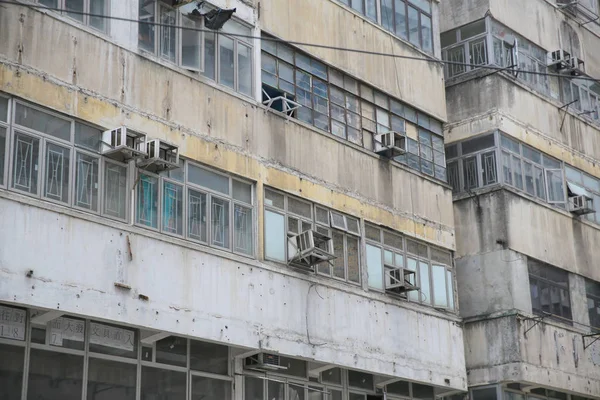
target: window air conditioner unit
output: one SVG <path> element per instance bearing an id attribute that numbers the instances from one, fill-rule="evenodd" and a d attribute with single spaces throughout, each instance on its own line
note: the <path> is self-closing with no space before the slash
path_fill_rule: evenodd
<path id="1" fill-rule="evenodd" d="M 180 167 L 179 162 L 179 158 L 178 147 L 157 139 L 151 139 L 146 142 L 146 156 L 142 160 L 138 161 L 138 166 L 152 172 L 157 172 L 175 169 Z"/>
<path id="2" fill-rule="evenodd" d="M 142 158 L 146 156 L 146 149 L 147 139 L 145 134 L 135 132 L 123 126 L 110 130 L 104 131 L 102 135 L 101 152 L 104 155 L 110 158 L 120 161 L 125 161 Z"/>
<path id="3" fill-rule="evenodd" d="M 385 275 L 385 290 L 391 292 L 401 294 L 410 291 L 419 290 L 419 288 L 411 283 L 410 279 L 412 278 L 412 282 L 414 282 L 415 276 L 415 272 L 401 267 L 392 266 L 388 265 L 384 265 Z"/>
<path id="4" fill-rule="evenodd" d="M 576 57 L 571 57 L 568 62 L 567 71 L 571 73 L 571 75 L 576 76 L 580 76 L 584 74 L 585 72 L 585 65 L 584 61 Z"/>
<path id="5" fill-rule="evenodd" d="M 569 197 L 569 211 L 577 215 L 583 215 L 588 214 L 595 213 L 593 206 L 593 200 L 587 196 L 583 195 L 579 195 L 577 196 Z"/>
<path id="6" fill-rule="evenodd" d="M 557 50 L 549 53 L 549 58 L 548 67 L 554 67 L 558 70 L 563 70 L 569 66 L 569 61 L 571 58 L 571 54 L 563 50 Z"/>
<path id="7" fill-rule="evenodd" d="M 287 367 L 280 365 L 280 356 L 275 354 L 261 353 L 256 355 L 245 358 L 245 368 L 247 369 L 259 371 L 263 372 L 272 371 L 286 370 Z"/>
<path id="8" fill-rule="evenodd" d="M 289 237 L 288 244 L 289 264 L 313 271 L 313 266 L 322 262 L 327 262 L 336 258 L 333 252 L 333 245 L 330 237 L 313 230 L 308 230 L 296 235 Z"/>
<path id="9" fill-rule="evenodd" d="M 383 155 L 389 158 L 393 158 L 402 155 L 406 153 L 406 134 L 399 132 L 391 131 L 384 133 L 375 135 L 375 152 L 378 154 Z"/>

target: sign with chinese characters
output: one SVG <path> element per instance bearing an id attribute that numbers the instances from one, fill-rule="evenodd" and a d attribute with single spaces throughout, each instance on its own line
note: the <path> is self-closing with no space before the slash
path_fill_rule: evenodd
<path id="1" fill-rule="evenodd" d="M 127 351 L 134 351 L 134 345 L 135 335 L 134 331 L 92 322 L 90 326 L 90 343 L 92 344 L 104 346 Z"/>
<path id="2" fill-rule="evenodd" d="M 25 339 L 26 311 L 19 309 L 0 306 L 0 337 L 5 338 L 24 341 Z"/>
<path id="3" fill-rule="evenodd" d="M 85 322 L 81 320 L 77 320 L 69 318 L 61 317 L 51 321 L 50 334 L 50 345 L 63 346 L 63 341 L 66 340 L 84 342 L 84 334 Z"/>

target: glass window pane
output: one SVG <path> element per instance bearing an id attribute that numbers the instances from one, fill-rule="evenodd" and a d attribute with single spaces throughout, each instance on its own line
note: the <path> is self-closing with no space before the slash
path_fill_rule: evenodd
<path id="1" fill-rule="evenodd" d="M 513 184 L 512 177 L 512 169 L 511 158 L 510 154 L 503 151 L 502 154 L 502 159 L 503 175 L 504 183 L 511 185 Z"/>
<path id="2" fill-rule="evenodd" d="M 188 236 L 189 238 L 203 242 L 207 242 L 207 225 L 206 194 L 190 189 L 188 189 Z"/>
<path id="3" fill-rule="evenodd" d="M 431 18 L 421 14 L 421 26 L 422 48 L 423 50 L 429 53 L 433 53 L 432 29 L 432 25 Z"/>
<path id="4" fill-rule="evenodd" d="M 74 202 L 75 206 L 98 212 L 98 186 L 99 158 L 85 154 L 77 153 L 76 157 L 75 174 L 76 172 L 75 193 L 75 197 Z"/>
<path id="5" fill-rule="evenodd" d="M 444 307 L 448 307 L 447 292 L 446 275 L 446 271 L 445 267 L 436 265 L 432 265 L 432 273 L 434 301 L 434 306 Z"/>
<path id="6" fill-rule="evenodd" d="M 156 22 L 155 17 L 155 2 L 139 2 L 139 18 L 140 22 L 138 25 L 138 46 L 142 49 L 149 52 L 155 52 L 155 27 L 154 23 Z"/>
<path id="7" fill-rule="evenodd" d="M 141 382 L 141 400 L 154 400 L 158 399 L 165 400 L 186 400 L 186 373 L 182 372 L 178 372 L 149 367 L 142 367 Z"/>
<path id="8" fill-rule="evenodd" d="M 546 174 L 548 191 L 548 202 L 564 202 L 564 192 L 562 174 L 562 170 L 546 170 Z"/>
<path id="9" fill-rule="evenodd" d="M 490 388 L 477 389 L 473 389 L 472 392 L 472 396 L 474 400 L 496 400 L 497 396 L 497 391 L 496 387 L 488 387 Z"/>
<path id="10" fill-rule="evenodd" d="M 384 28 L 389 31 L 394 32 L 394 21 L 393 4 L 392 6 L 393 0 L 381 0 L 381 23 Z"/>
<path id="11" fill-rule="evenodd" d="M 269 190 L 265 190 L 265 204 L 269 206 L 275 207 L 280 209 L 284 209 L 284 197 L 283 195 L 276 192 L 273 192 Z"/>
<path id="12" fill-rule="evenodd" d="M 410 397 L 410 383 L 405 381 L 398 381 L 391 384 L 387 385 L 386 386 L 387 392 L 393 394 L 406 397 Z"/>
<path id="13" fill-rule="evenodd" d="M 333 275 L 338 278 L 345 279 L 345 265 L 344 242 L 344 235 L 338 231 L 333 230 L 331 238 L 332 239 L 334 254 L 337 257 L 332 261 L 333 265 Z"/>
<path id="14" fill-rule="evenodd" d="M 4 121 L 5 122 L 7 121 L 8 105 L 8 99 L 3 97 L 0 97 L 0 121 Z"/>
<path id="15" fill-rule="evenodd" d="M 494 147 L 495 143 L 493 134 L 483 136 L 479 137 L 465 141 L 461 144 L 462 146 L 462 153 L 463 155 L 471 153 L 488 148 Z"/>
<path id="16" fill-rule="evenodd" d="M 366 244 L 366 255 L 368 274 L 368 283 L 369 287 L 378 289 L 383 290 L 383 267 L 382 263 L 381 248 Z"/>
<path id="17" fill-rule="evenodd" d="M 65 8 L 69 17 L 76 19 L 83 22 L 84 0 L 65 0 Z"/>
<path id="18" fill-rule="evenodd" d="M 183 186 L 167 181 L 163 181 L 163 202 L 162 206 L 163 210 L 162 219 L 162 227 L 163 231 L 174 234 L 181 235 L 183 234 Z"/>
<path id="19" fill-rule="evenodd" d="M 412 44 L 419 46 L 420 42 L 419 33 L 419 12 L 415 8 L 408 6 L 408 15 L 409 35 L 409 39 Z"/>
<path id="20" fill-rule="evenodd" d="M 192 376 L 192 400 L 225 400 L 232 399 L 232 386 L 230 381 L 220 380 L 198 376 Z M 246 395 L 245 399 L 253 399 L 253 397 L 247 397 Z"/>
<path id="21" fill-rule="evenodd" d="M 137 213 L 136 222 L 153 228 L 158 228 L 158 178 L 140 173 L 140 178 L 138 182 L 137 197 L 137 205 L 136 209 Z"/>
<path id="22" fill-rule="evenodd" d="M 194 370 L 224 375 L 228 375 L 228 366 L 229 362 L 228 355 L 228 347 L 224 345 L 220 345 L 216 344 L 191 340 L 190 359 L 190 368 Z"/>
<path id="23" fill-rule="evenodd" d="M 103 212 L 107 215 L 122 219 L 126 219 L 127 201 L 127 167 L 106 162 L 104 169 L 104 203 Z"/>
<path id="24" fill-rule="evenodd" d="M 135 400 L 137 371 L 137 366 L 134 364 L 128 364 L 105 360 L 90 358 L 88 369 L 87 396 L 87 400 Z"/>
<path id="25" fill-rule="evenodd" d="M 36 349 L 31 349 L 27 398 L 31 400 L 44 399 L 80 400 L 82 395 L 83 366 L 84 362 L 83 356 L 72 355 Z"/>
<path id="26" fill-rule="evenodd" d="M 406 6 L 404 0 L 395 0 L 395 5 L 394 9 L 395 13 L 395 33 L 403 39 L 407 39 L 408 37 L 406 18 Z"/>
<path id="27" fill-rule="evenodd" d="M 288 385 L 288 399 L 291 400 L 305 400 L 305 388 L 303 385 L 290 383 Z"/>
<path id="28" fill-rule="evenodd" d="M 416 399 L 433 400 L 434 398 L 434 389 L 432 386 L 424 385 L 413 383 L 412 386 L 412 390 L 413 398 Z"/>
<path id="29" fill-rule="evenodd" d="M 235 180 L 232 181 L 232 186 L 233 198 L 236 200 L 242 201 L 249 204 L 252 204 L 252 186 L 249 184 Z"/>
<path id="30" fill-rule="evenodd" d="M 292 197 L 288 197 L 288 212 L 290 212 L 302 216 L 306 218 L 312 219 L 312 215 L 311 204 L 300 201 Z"/>
<path id="31" fill-rule="evenodd" d="M 90 14 L 95 14 L 90 17 L 90 26 L 102 31 L 106 31 L 106 23 L 107 19 L 97 15 L 108 15 L 107 11 L 107 7 L 106 0 L 90 0 Z"/>
<path id="32" fill-rule="evenodd" d="M 123 328 L 118 326 L 96 323 L 98 322 L 90 322 L 90 352 L 94 352 L 123 357 L 133 358 L 137 358 L 137 337 L 135 330 Z"/>
<path id="33" fill-rule="evenodd" d="M 252 52 L 251 48 L 240 43 L 238 43 L 238 89 L 240 93 L 250 96 L 252 95 Z"/>
<path id="34" fill-rule="evenodd" d="M 359 252 L 360 244 L 360 240 L 352 236 L 349 235 L 345 237 L 348 245 L 347 253 L 348 251 L 348 280 L 351 282 L 360 283 L 360 256 Z"/>
<path id="35" fill-rule="evenodd" d="M 221 175 L 200 167 L 196 166 L 192 164 L 188 164 L 188 182 L 196 184 L 225 194 L 229 194 L 229 178 L 225 176 Z"/>
<path id="36" fill-rule="evenodd" d="M 523 179 L 522 172 L 521 161 L 518 157 L 512 156 L 512 165 L 514 172 L 514 174 L 515 186 L 520 189 L 523 189 Z"/>
<path id="37" fill-rule="evenodd" d="M 526 192 L 532 195 L 535 195 L 534 183 L 533 168 L 532 164 L 524 161 L 523 164 L 524 168 L 523 171 L 525 179 L 525 188 Z"/>
<path id="38" fill-rule="evenodd" d="M 428 304 L 432 303 L 430 287 L 429 269 L 429 265 L 423 262 L 419 262 L 419 284 L 421 297 L 421 301 Z"/>
<path id="39" fill-rule="evenodd" d="M 285 223 L 285 219 L 283 215 L 267 210 L 265 210 L 265 257 L 284 262 L 286 261 L 285 254 L 286 238 Z"/>
<path id="40" fill-rule="evenodd" d="M 160 7 L 160 20 L 161 24 L 160 31 L 160 56 L 172 62 L 176 62 L 176 38 L 177 30 L 174 26 L 176 23 L 176 12 L 165 7 Z"/>
<path id="41" fill-rule="evenodd" d="M 229 235 L 229 201 L 228 201 L 214 197 L 212 197 L 211 206 L 211 236 L 213 245 L 225 248 L 230 248 Z"/>
<path id="42" fill-rule="evenodd" d="M 372 374 L 356 371 L 348 370 L 348 378 L 349 386 L 362 389 L 373 390 L 374 382 Z"/>
<path id="43" fill-rule="evenodd" d="M 284 383 L 276 381 L 269 380 L 267 383 L 267 398 L 270 400 L 284 400 L 285 398 L 285 387 Z"/>
<path id="44" fill-rule="evenodd" d="M 235 203 L 234 210 L 234 251 L 240 252 L 249 255 L 253 255 L 253 238 L 252 209 L 248 207 L 244 207 Z"/>
<path id="45" fill-rule="evenodd" d="M 98 129 L 76 122 L 75 123 L 75 135 L 74 139 L 76 144 L 83 147 L 93 150 L 97 152 L 100 150 L 102 131 Z"/>
<path id="46" fill-rule="evenodd" d="M 70 149 L 47 142 L 45 159 L 44 197 L 67 203 L 69 200 L 69 183 Z"/>
<path id="47" fill-rule="evenodd" d="M 479 186 L 477 168 L 477 160 L 475 156 L 467 158 L 463 159 L 463 165 L 464 183 L 466 188 L 469 189 L 477 188 Z"/>
<path id="48" fill-rule="evenodd" d="M 353 8 L 361 14 L 365 15 L 364 14 L 364 5 L 363 1 L 365 0 L 351 0 L 352 5 L 351 3 L 352 8 Z"/>
<path id="49" fill-rule="evenodd" d="M 23 379 L 24 357 L 25 348 L 0 344 L 0 388 L 2 388 L 2 398 L 8 400 L 20 400 Z"/>
<path id="50" fill-rule="evenodd" d="M 262 379 L 245 376 L 244 379 L 244 400 L 264 400 L 264 380 Z"/>
<path id="51" fill-rule="evenodd" d="M 63 317 L 52 320 L 50 324 L 50 334 L 49 332 L 50 345 L 54 346 L 80 350 L 84 349 L 85 322 L 82 320 Z"/>
<path id="52" fill-rule="evenodd" d="M 216 52 L 215 33 L 211 32 L 204 32 L 204 66 L 203 75 L 213 80 L 215 80 L 216 57 L 215 52 Z"/>
<path id="53" fill-rule="evenodd" d="M 234 40 L 222 35 L 219 38 L 219 81 L 220 83 L 233 89 L 234 87 Z"/>
<path id="54" fill-rule="evenodd" d="M 370 19 L 374 21 L 378 20 L 377 19 L 377 13 L 376 0 L 365 0 L 366 4 L 366 16 Z"/>
<path id="55" fill-rule="evenodd" d="M 15 123 L 28 128 L 48 134 L 67 141 L 70 141 L 71 133 L 71 122 L 21 104 L 17 104 L 15 111 Z"/>
<path id="56" fill-rule="evenodd" d="M 202 25 L 201 21 L 189 19 L 181 12 L 181 20 L 182 24 L 181 35 L 181 65 L 185 68 L 198 71 L 201 67 L 202 35 L 200 31 L 186 29 L 184 28 L 201 29 Z"/>
<path id="57" fill-rule="evenodd" d="M 156 342 L 156 362 L 185 367 L 187 364 L 187 339 L 174 336 L 170 336 Z"/>
<path id="58" fill-rule="evenodd" d="M 32 194 L 37 194 L 38 190 L 37 186 L 38 182 L 39 166 L 39 153 L 40 143 L 39 139 L 16 132 L 14 140 L 13 169 L 12 173 L 13 175 L 12 184 L 13 188 L 26 191 Z"/>

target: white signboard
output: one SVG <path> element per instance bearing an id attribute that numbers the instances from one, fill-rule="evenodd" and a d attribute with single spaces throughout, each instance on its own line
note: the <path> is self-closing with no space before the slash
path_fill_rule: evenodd
<path id="1" fill-rule="evenodd" d="M 69 318 L 61 317 L 51 321 L 50 334 L 50 345 L 63 346 L 63 341 L 66 340 L 84 342 L 84 334 L 85 322 L 80 320 L 71 319 Z"/>
<path id="2" fill-rule="evenodd" d="M 26 311 L 19 309 L 0 306 L 0 337 L 5 338 L 24 341 L 25 339 Z"/>
<path id="3" fill-rule="evenodd" d="M 134 351 L 134 345 L 135 335 L 133 330 L 129 330 L 97 323 L 91 323 L 90 328 L 90 344 L 100 345 L 127 351 Z"/>

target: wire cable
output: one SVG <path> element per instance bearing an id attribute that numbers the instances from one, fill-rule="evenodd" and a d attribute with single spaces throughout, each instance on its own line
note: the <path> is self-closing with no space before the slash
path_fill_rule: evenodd
<path id="1" fill-rule="evenodd" d="M 262 41 L 267 41 L 276 43 L 289 44 L 297 46 L 311 47 L 370 55 L 426 62 L 442 65 L 455 65 L 475 68 L 476 69 L 499 71 L 506 71 L 506 67 L 502 67 L 491 65 L 484 65 L 452 61 L 445 61 L 430 57 L 422 57 L 393 54 L 353 48 L 338 47 L 334 46 L 312 43 L 285 40 L 272 37 L 257 36 L 217 31 L 209 29 L 185 27 L 171 24 L 165 24 L 158 22 L 149 22 L 121 17 L 109 16 L 102 14 L 89 13 L 69 10 L 68 14 L 87 16 L 119 21 L 176 29 L 181 29 L 200 32 L 207 32 L 216 34 Z M 596 78 L 579 76 L 575 77 L 563 74 L 521 70 L 516 70 L 520 74 L 524 74 L 553 77 L 565 79 L 575 79 L 600 83 L 600 79 Z M 0 4 L 8 4 L 20 6 L 62 12 L 66 12 L 64 9 L 36 4 L 23 3 L 7 0 L 0 0 Z"/>

